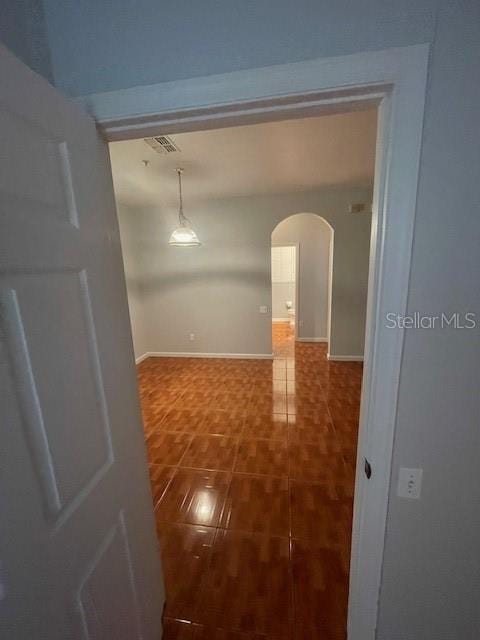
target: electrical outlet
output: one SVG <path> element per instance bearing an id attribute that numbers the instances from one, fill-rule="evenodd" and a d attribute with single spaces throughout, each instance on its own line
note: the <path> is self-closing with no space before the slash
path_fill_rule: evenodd
<path id="1" fill-rule="evenodd" d="M 412 499 L 420 499 L 421 491 L 423 469 L 406 468 L 400 468 L 399 472 L 397 494 L 400 497 Z"/>
<path id="2" fill-rule="evenodd" d="M 367 207 L 366 203 L 351 203 L 348 209 L 349 213 L 355 213 L 353 214 L 365 212 L 367 211 Z"/>
<path id="3" fill-rule="evenodd" d="M 195 339 L 195 335 L 194 333 L 190 333 L 189 335 L 189 339 L 190 341 L 194 341 Z"/>
<path id="4" fill-rule="evenodd" d="M 267 314 L 268 312 L 268 307 L 265 305 L 261 305 L 259 308 L 259 312 L 262 314 Z"/>

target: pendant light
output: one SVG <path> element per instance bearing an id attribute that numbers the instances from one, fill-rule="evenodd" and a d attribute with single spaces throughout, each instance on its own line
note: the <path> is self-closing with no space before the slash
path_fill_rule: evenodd
<path id="1" fill-rule="evenodd" d="M 174 230 L 171 235 L 168 243 L 173 246 L 180 246 L 185 247 L 202 245 L 193 229 L 190 227 L 190 223 L 183 212 L 182 186 L 181 177 L 184 170 L 180 168 L 176 169 L 178 175 L 179 193 L 179 227 Z"/>

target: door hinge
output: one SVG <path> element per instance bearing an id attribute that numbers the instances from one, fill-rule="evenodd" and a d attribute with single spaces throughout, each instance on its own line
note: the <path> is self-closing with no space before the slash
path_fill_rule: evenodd
<path id="1" fill-rule="evenodd" d="M 370 479 L 372 474 L 372 468 L 370 463 L 365 457 L 364 469 L 367 479 Z"/>

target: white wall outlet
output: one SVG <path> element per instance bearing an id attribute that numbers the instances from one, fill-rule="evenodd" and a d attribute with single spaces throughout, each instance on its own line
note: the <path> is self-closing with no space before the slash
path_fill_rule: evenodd
<path id="1" fill-rule="evenodd" d="M 195 339 L 195 335 L 194 333 L 190 333 L 189 335 L 189 339 L 190 341 L 194 341 Z"/>
<path id="2" fill-rule="evenodd" d="M 261 305 L 259 308 L 259 312 L 262 314 L 267 314 L 268 312 L 268 307 L 265 305 Z"/>
<path id="3" fill-rule="evenodd" d="M 397 494 L 400 497 L 412 499 L 419 499 L 421 494 L 421 490 L 423 470 L 416 468 L 400 468 L 399 472 Z"/>

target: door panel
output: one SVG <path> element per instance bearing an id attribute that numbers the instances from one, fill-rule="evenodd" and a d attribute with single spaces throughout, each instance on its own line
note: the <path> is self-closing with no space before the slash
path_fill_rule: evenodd
<path id="1" fill-rule="evenodd" d="M 118 522 L 114 525 L 100 545 L 96 554 L 89 566 L 78 591 L 78 602 L 82 617 L 82 625 L 85 638 L 93 639 L 116 638 L 120 637 L 133 638 L 140 637 L 140 631 L 138 615 L 132 615 L 132 612 L 138 613 L 131 561 L 127 541 L 124 517 L 123 511 L 119 516 Z M 117 605 L 115 609 L 109 606 L 113 597 Z M 99 616 L 99 612 L 103 612 L 103 616 Z M 114 592 L 107 590 L 113 588 Z"/>
<path id="2" fill-rule="evenodd" d="M 164 597 L 141 423 L 123 270 L 107 147 L 97 132 L 93 121 L 5 50 L 0 47 L 0 135 L 2 142 L 0 156 L 0 524 L 0 637 L 7 639 L 65 640 L 81 638 L 130 640 L 139 638 L 159 640 Z"/>
<path id="3" fill-rule="evenodd" d="M 0 129 L 2 133 L 2 145 L 9 150 L 9 161 L 3 169 L 0 179 L 0 188 L 2 192 L 24 200 L 28 199 L 33 203 L 45 205 L 38 210 L 39 215 L 46 211 L 53 215 L 64 218 L 77 225 L 74 197 L 72 191 L 72 179 L 70 171 L 68 147 L 66 141 L 57 141 L 51 137 L 36 124 L 23 117 L 10 112 L 5 105 L 0 113 Z M 36 171 L 29 174 L 18 170 L 18 168 L 29 164 L 36 166 Z"/>

